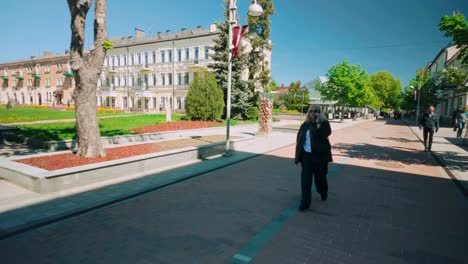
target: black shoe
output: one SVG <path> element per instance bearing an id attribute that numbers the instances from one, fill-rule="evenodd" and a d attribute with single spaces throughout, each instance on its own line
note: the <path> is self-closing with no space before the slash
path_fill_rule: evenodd
<path id="1" fill-rule="evenodd" d="M 300 205 L 298 208 L 299 211 L 303 212 L 308 209 L 309 209 L 309 206 Z"/>
<path id="2" fill-rule="evenodd" d="M 431 149 L 430 148 L 426 151 L 431 152 Z"/>
<path id="3" fill-rule="evenodd" d="M 322 201 L 326 201 L 328 196 L 328 193 L 321 193 L 320 196 L 321 194 L 321 199 Z"/>

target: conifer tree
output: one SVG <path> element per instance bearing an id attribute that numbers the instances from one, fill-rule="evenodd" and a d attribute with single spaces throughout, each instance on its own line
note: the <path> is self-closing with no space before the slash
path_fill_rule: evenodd
<path id="1" fill-rule="evenodd" d="M 232 72 L 231 103 L 231 117 L 234 119 L 245 119 L 247 113 L 252 105 L 253 92 L 249 90 L 247 82 L 241 79 L 242 73 L 247 67 L 247 60 L 248 55 L 244 53 L 241 46 L 241 53 L 238 57 L 232 58 Z M 220 33 L 217 39 L 214 40 L 215 44 L 213 48 L 214 54 L 210 55 L 214 62 L 207 67 L 215 73 L 216 80 L 219 86 L 223 89 L 225 101 L 227 97 L 228 58 L 229 50 L 228 42 L 229 22 L 229 5 L 227 1 L 225 1 L 226 6 L 225 17 L 225 21 L 222 23 L 215 23 Z"/>
<path id="2" fill-rule="evenodd" d="M 188 118 L 200 120 L 215 120 L 220 118 L 223 112 L 224 106 L 223 94 L 220 88 L 218 86 L 214 74 L 210 72 L 203 71 L 195 73 L 194 79 L 190 86 L 188 93 L 187 100 L 186 114 Z"/>
<path id="3" fill-rule="evenodd" d="M 252 50 L 249 54 L 248 60 L 249 74 L 249 87 L 253 92 L 258 81 L 263 91 L 268 92 L 271 79 L 268 62 L 265 61 L 265 51 L 273 49 L 269 39 L 271 31 L 270 26 L 270 15 L 274 14 L 273 4 L 271 0 L 257 0 L 257 2 L 263 9 L 263 14 L 257 17 L 249 16 L 248 20 L 250 41 L 252 46 Z"/>

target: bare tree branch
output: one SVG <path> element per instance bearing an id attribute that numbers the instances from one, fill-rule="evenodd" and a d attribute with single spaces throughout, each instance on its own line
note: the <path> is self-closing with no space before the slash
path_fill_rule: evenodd
<path id="1" fill-rule="evenodd" d="M 71 27 L 72 39 L 70 49 L 71 65 L 73 70 L 76 71 L 80 69 L 83 64 L 84 47 L 85 37 L 85 19 L 88 12 L 91 6 L 92 0 L 85 0 L 83 3 L 79 0 L 68 0 L 68 2 L 71 18 Z"/>

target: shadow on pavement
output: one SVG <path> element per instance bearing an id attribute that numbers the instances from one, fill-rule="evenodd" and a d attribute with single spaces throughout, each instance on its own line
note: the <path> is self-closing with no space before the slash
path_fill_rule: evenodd
<path id="1" fill-rule="evenodd" d="M 465 197 L 460 194 L 451 180 L 344 164 L 331 164 L 329 176 L 330 193 L 328 201 L 322 203 L 314 189 L 311 210 L 301 214 L 295 212 L 284 217 L 285 208 L 296 208 L 300 197 L 300 166 L 296 166 L 291 158 L 292 147 L 217 168 L 201 171 L 217 160 L 212 160 L 66 197 L 0 214 L 0 224 L 21 216 L 42 214 L 48 222 L 32 221 L 27 224 L 38 227 L 45 224 L 56 223 L 39 229 L 24 229 L 21 235 L 0 238 L 0 251 L 3 263 L 46 263 L 58 259 L 65 263 L 87 262 L 98 259 L 103 263 L 192 263 L 194 259 L 202 263 L 222 263 L 253 243 L 251 250 L 254 263 L 297 263 L 294 258 L 300 256 L 318 257 L 325 263 L 345 258 L 348 263 L 407 261 L 414 263 L 438 262 L 443 263 L 468 263 L 465 246 L 468 242 L 468 208 Z M 424 159 L 422 153 L 367 145 L 352 145 L 342 144 L 334 147 L 343 150 L 354 158 L 370 158 L 399 161 L 407 164 L 422 163 Z M 90 200 L 88 207 L 62 214 L 59 209 L 78 204 L 84 205 Z M 252 153 L 235 152 L 235 157 Z M 310 249 L 320 253 L 309 255 Z M 268 230 L 272 226 L 278 229 Z"/>

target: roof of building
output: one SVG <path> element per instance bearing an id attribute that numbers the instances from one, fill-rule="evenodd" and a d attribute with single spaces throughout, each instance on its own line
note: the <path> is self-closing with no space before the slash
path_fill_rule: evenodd
<path id="1" fill-rule="evenodd" d="M 280 85 L 282 86 L 276 87 L 276 88 L 274 92 L 279 93 L 284 93 L 288 91 L 290 87 L 291 86 L 284 86 L 284 84 Z"/>
<path id="2" fill-rule="evenodd" d="M 46 52 L 41 56 L 31 56 L 30 58 L 26 59 L 15 60 L 13 61 L 0 63 L 0 67 L 16 65 L 17 64 L 34 63 L 44 61 L 56 60 L 65 59 L 69 58 L 70 54 L 68 53 L 54 54 Z"/>
<path id="3" fill-rule="evenodd" d="M 213 23 L 209 28 L 204 28 L 198 25 L 195 29 L 190 29 L 182 28 L 179 32 L 172 33 L 167 29 L 165 33 L 159 32 L 156 35 L 146 36 L 143 30 L 135 28 L 135 36 L 120 37 L 114 38 L 110 40 L 113 44 L 114 48 L 130 46 L 145 44 L 161 42 L 199 37 L 206 36 L 215 35 L 219 34 L 219 31 Z"/>

